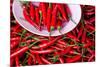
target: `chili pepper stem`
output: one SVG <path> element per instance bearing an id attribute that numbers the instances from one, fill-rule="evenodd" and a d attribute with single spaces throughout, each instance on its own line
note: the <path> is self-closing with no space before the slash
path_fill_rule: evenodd
<path id="1" fill-rule="evenodd" d="M 61 28 L 59 25 L 57 28 L 60 34 L 62 35 Z"/>
<path id="2" fill-rule="evenodd" d="M 73 19 L 71 15 L 69 14 L 68 13 L 68 18 L 75 24 L 77 24 Z"/>
<path id="3" fill-rule="evenodd" d="M 40 17 L 40 25 L 39 23 L 40 30 L 41 30 L 42 18 L 42 13 L 43 12 L 39 11 Z"/>
<path id="4" fill-rule="evenodd" d="M 53 28 L 55 27 L 51 26 L 49 34 L 49 40 L 50 42 L 51 32 L 55 29 Z"/>
<path id="5" fill-rule="evenodd" d="M 28 46 L 30 48 L 39 41 L 35 41 L 37 42 L 34 42 Z"/>

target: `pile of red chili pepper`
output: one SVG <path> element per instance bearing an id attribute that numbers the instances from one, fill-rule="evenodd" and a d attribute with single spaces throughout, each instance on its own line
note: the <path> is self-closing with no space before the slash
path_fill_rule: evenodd
<path id="1" fill-rule="evenodd" d="M 69 63 L 84 62 L 91 62 L 95 61 L 95 8 L 94 6 L 84 5 L 80 5 L 82 10 L 82 17 L 79 24 L 78 24 L 76 28 L 75 28 L 71 31 L 70 32 L 60 36 L 54 37 L 50 37 L 50 40 L 49 37 L 41 36 L 31 33 L 20 26 L 14 18 L 12 12 L 11 13 L 11 25 L 10 48 L 10 65 L 11 67 L 15 66 L 19 66 L 34 65 L 57 64 Z"/>
<path id="2" fill-rule="evenodd" d="M 23 14 L 25 19 L 26 20 L 32 25 L 37 28 L 37 29 L 41 31 L 41 30 L 45 29 L 49 30 L 47 31 L 50 32 L 56 29 L 60 31 L 65 24 L 66 22 L 67 24 L 70 18 L 69 15 L 71 16 L 71 13 L 69 8 L 68 5 L 64 4 L 56 3 L 47 3 L 41 2 L 40 1 L 39 6 L 32 5 L 34 4 L 31 2 L 24 2 L 26 3 L 21 3 L 22 5 L 23 10 Z"/>

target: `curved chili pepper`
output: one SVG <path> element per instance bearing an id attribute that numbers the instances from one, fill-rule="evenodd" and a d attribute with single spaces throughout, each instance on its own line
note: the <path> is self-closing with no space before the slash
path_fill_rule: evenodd
<path id="1" fill-rule="evenodd" d="M 35 49 L 46 48 L 54 44 L 57 40 L 61 38 L 61 36 L 58 36 L 58 37 L 54 39 L 47 43 L 40 45 L 41 46 L 32 47 L 32 49 Z"/>
<path id="2" fill-rule="evenodd" d="M 43 57 L 41 55 L 41 59 L 44 63 L 48 64 L 52 64 L 52 63 Z"/>
<path id="3" fill-rule="evenodd" d="M 67 36 L 75 40 L 75 41 L 79 41 L 79 39 L 75 36 L 71 34 L 73 33 L 67 33 Z"/>
<path id="4" fill-rule="evenodd" d="M 14 37 L 9 40 L 13 41 L 19 41 L 20 39 L 20 37 L 16 36 L 18 37 Z"/>
<path id="5" fill-rule="evenodd" d="M 95 27 L 94 27 L 91 25 L 87 24 L 86 27 L 87 28 L 92 29 L 90 30 L 95 31 Z"/>
<path id="6" fill-rule="evenodd" d="M 56 46 L 51 46 L 51 48 L 58 50 L 63 50 L 63 49 Z"/>
<path id="7" fill-rule="evenodd" d="M 93 55 L 92 55 L 89 57 L 88 62 L 91 62 L 95 57 L 94 53 Z"/>
<path id="8" fill-rule="evenodd" d="M 96 13 L 94 12 L 86 12 L 83 14 L 88 15 L 92 15 Z"/>
<path id="9" fill-rule="evenodd" d="M 62 49 L 63 49 L 67 46 L 65 46 L 61 44 L 57 43 L 56 46 Z"/>
<path id="10" fill-rule="evenodd" d="M 33 21 L 31 20 L 27 13 L 27 10 L 25 6 L 23 9 L 23 13 L 24 17 L 27 21 L 38 29 L 39 29 L 38 25 Z"/>
<path id="11" fill-rule="evenodd" d="M 63 64 L 64 63 L 64 59 L 61 57 L 59 57 L 60 64 L 61 62 Z"/>
<path id="12" fill-rule="evenodd" d="M 77 55 L 71 58 L 67 58 L 66 61 L 68 63 L 76 62 L 80 60 L 81 60 L 81 55 Z"/>
<path id="13" fill-rule="evenodd" d="M 54 50 L 53 49 L 50 49 L 46 50 L 38 51 L 34 50 L 30 50 L 31 53 L 34 54 L 46 54 L 54 52 Z"/>
<path id="14" fill-rule="evenodd" d="M 58 5 L 58 9 L 62 15 L 62 16 L 64 19 L 64 20 L 68 21 L 68 17 L 66 15 L 68 14 L 65 13 L 64 6 L 63 4 L 56 4 Z"/>
<path id="15" fill-rule="evenodd" d="M 59 40 L 57 41 L 60 45 L 61 44 L 65 46 L 68 44 L 63 40 Z"/>
<path id="16" fill-rule="evenodd" d="M 15 52 L 10 55 L 10 58 L 12 58 L 20 54 L 25 52 L 35 44 L 38 42 L 34 42 L 34 43 L 28 46 L 26 46 L 19 50 Z"/>
<path id="17" fill-rule="evenodd" d="M 67 47 L 58 54 L 63 55 L 69 53 L 69 52 L 71 49 L 71 47 L 69 46 Z"/>

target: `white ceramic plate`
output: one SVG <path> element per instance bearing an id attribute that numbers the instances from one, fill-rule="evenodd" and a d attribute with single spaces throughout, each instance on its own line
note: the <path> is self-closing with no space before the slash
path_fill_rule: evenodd
<path id="1" fill-rule="evenodd" d="M 15 18 L 21 26 L 25 28 L 27 30 L 35 34 L 43 36 L 49 36 L 49 32 L 47 30 L 43 30 L 41 31 L 37 30 L 36 28 L 26 21 L 25 21 L 21 19 L 20 18 L 20 17 L 24 18 L 23 13 L 23 11 L 21 10 L 23 10 L 19 1 L 18 0 L 14 0 L 13 5 L 13 13 Z M 75 5 L 69 4 L 71 5 L 68 5 L 71 11 L 73 20 L 77 23 L 77 24 L 74 23 L 70 20 L 61 30 L 62 34 L 68 33 L 68 32 L 72 30 L 76 27 L 79 22 L 81 18 L 81 9 L 80 5 Z M 51 36 L 57 36 L 61 35 L 58 30 L 54 30 L 56 31 L 52 31 Z M 36 3 L 35 2 L 35 4 L 36 4 Z"/>

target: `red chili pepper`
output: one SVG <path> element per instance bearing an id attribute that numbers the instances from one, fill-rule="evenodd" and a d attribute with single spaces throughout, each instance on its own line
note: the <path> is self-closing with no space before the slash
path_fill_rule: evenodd
<path id="1" fill-rule="evenodd" d="M 81 55 L 77 55 L 71 58 L 67 58 L 66 61 L 68 63 L 76 62 L 80 60 L 81 60 Z"/>
<path id="2" fill-rule="evenodd" d="M 90 24 L 95 22 L 95 17 L 93 17 L 87 20 L 85 18 L 84 21 Z"/>
<path id="3" fill-rule="evenodd" d="M 36 7 L 35 10 L 36 14 L 35 12 L 36 18 L 36 22 L 39 26 L 40 22 L 39 11 L 38 7 L 37 9 Z"/>
<path id="4" fill-rule="evenodd" d="M 26 21 L 27 19 L 27 21 L 38 29 L 39 29 L 38 25 L 33 21 L 32 21 L 28 15 L 26 7 L 23 8 L 23 14 Z"/>
<path id="5" fill-rule="evenodd" d="M 90 44 L 92 43 L 86 43 L 86 45 L 85 43 L 83 47 L 86 48 L 92 45 Z"/>
<path id="6" fill-rule="evenodd" d="M 62 22 L 59 20 L 58 19 L 57 25 L 57 29 L 59 32 L 60 33 L 62 32 L 60 31 L 62 28 Z"/>
<path id="7" fill-rule="evenodd" d="M 76 54 L 78 55 L 81 54 L 73 50 L 71 50 L 70 49 L 69 54 Z"/>
<path id="8" fill-rule="evenodd" d="M 30 50 L 31 53 L 34 54 L 46 54 L 54 52 L 54 50 L 52 49 L 48 49 L 46 50 L 38 51 L 34 50 Z"/>
<path id="9" fill-rule="evenodd" d="M 65 13 L 64 6 L 63 4 L 56 4 L 58 5 L 58 9 L 61 13 L 63 18 L 64 18 L 64 20 L 68 21 L 68 17 L 66 15 L 68 14 Z"/>
<path id="10" fill-rule="evenodd" d="M 69 20 L 72 15 L 71 11 L 68 5 L 64 4 L 65 9 L 68 20 Z"/>
<path id="11" fill-rule="evenodd" d="M 31 47 L 35 44 L 37 43 L 37 41 L 32 44 L 28 46 L 26 46 L 19 50 L 15 52 L 10 55 L 10 58 L 12 58 L 20 54 L 25 52 Z"/>
<path id="12" fill-rule="evenodd" d="M 89 48 L 87 48 L 87 51 L 93 55 L 95 54 L 95 51 Z"/>
<path id="13" fill-rule="evenodd" d="M 92 15 L 96 13 L 94 12 L 86 12 L 83 14 L 88 15 Z"/>
<path id="14" fill-rule="evenodd" d="M 32 3 L 31 1 L 30 4 L 30 15 L 32 20 L 35 20 L 35 7 Z"/>
<path id="15" fill-rule="evenodd" d="M 74 39 L 75 41 L 79 41 L 79 39 L 75 36 L 71 34 L 73 33 L 67 33 L 67 36 L 70 38 Z"/>
<path id="16" fill-rule="evenodd" d="M 85 43 L 86 39 L 86 31 L 84 29 L 82 36 L 81 42 L 84 43 Z"/>
<path id="17" fill-rule="evenodd" d="M 48 64 L 52 64 L 52 63 L 43 57 L 41 55 L 41 59 L 44 63 Z"/>
<path id="18" fill-rule="evenodd" d="M 32 57 L 30 56 L 29 55 L 28 61 L 28 65 L 31 65 L 32 61 Z"/>
<path id="19" fill-rule="evenodd" d="M 63 55 L 69 53 L 69 52 L 71 49 L 71 47 L 69 46 L 67 47 L 58 54 Z"/>
<path id="20" fill-rule="evenodd" d="M 89 57 L 88 62 L 91 62 L 93 58 L 94 60 L 95 56 L 96 55 L 91 55 L 93 56 Z"/>
<path id="21" fill-rule="evenodd" d="M 13 66 L 14 66 L 15 59 L 10 59 L 10 67 Z"/>
<path id="22" fill-rule="evenodd" d="M 40 54 L 37 54 L 35 55 L 39 64 L 43 64 L 43 63 L 39 55 Z"/>
<path id="23" fill-rule="evenodd" d="M 65 46 L 67 46 L 67 43 L 63 40 L 59 40 L 57 41 L 60 45 L 61 44 Z"/>
<path id="24" fill-rule="evenodd" d="M 64 63 L 64 59 L 61 57 L 59 57 L 60 64 L 61 62 L 63 64 Z"/>
<path id="25" fill-rule="evenodd" d="M 21 30 L 17 30 L 21 27 L 20 26 L 17 22 L 16 20 L 16 26 L 15 26 L 12 28 L 13 32 L 19 32 Z"/>
<path id="26" fill-rule="evenodd" d="M 32 47 L 32 49 L 35 49 L 46 48 L 54 44 L 57 40 L 61 38 L 61 36 L 60 36 L 56 38 L 47 43 L 45 43 L 41 45 L 36 47 Z"/>
<path id="27" fill-rule="evenodd" d="M 19 59 L 18 56 L 15 57 L 16 67 L 20 67 Z"/>
<path id="28" fill-rule="evenodd" d="M 79 46 L 75 46 L 77 45 L 73 46 L 73 49 L 79 49 L 81 47 Z"/>
<path id="29" fill-rule="evenodd" d="M 9 40 L 13 41 L 19 41 L 20 39 L 20 37 L 16 36 L 18 37 L 14 37 Z"/>
<path id="30" fill-rule="evenodd" d="M 58 50 L 63 50 L 63 49 L 56 46 L 51 46 L 51 48 Z"/>
<path id="31" fill-rule="evenodd" d="M 35 42 L 35 40 L 27 40 L 26 43 L 29 44 L 32 42 Z"/>
<path id="32" fill-rule="evenodd" d="M 55 8 L 56 4 L 57 3 L 52 3 L 52 8 L 53 6 L 52 10 Z"/>
<path id="33" fill-rule="evenodd" d="M 87 24 L 86 27 L 87 28 L 92 29 L 90 30 L 95 31 L 95 27 L 91 25 Z"/>
<path id="34" fill-rule="evenodd" d="M 78 33 L 78 39 L 82 36 L 83 30 L 83 28 L 81 27 Z"/>
<path id="35" fill-rule="evenodd" d="M 47 25 L 47 29 L 49 33 L 50 31 L 50 25 L 52 13 L 52 7 L 50 2 L 49 5 L 49 6 L 47 10 L 47 20 L 46 18 Z"/>
<path id="36" fill-rule="evenodd" d="M 57 6 L 58 8 L 57 4 L 53 9 L 52 13 L 52 17 L 50 27 L 50 31 L 53 31 L 55 29 L 56 23 L 57 10 Z"/>
<path id="37" fill-rule="evenodd" d="M 46 15 L 47 17 L 46 12 L 47 12 L 46 8 L 46 4 L 42 2 L 40 2 L 42 14 L 43 20 L 44 25 L 46 26 L 47 25 L 46 20 Z"/>
<path id="38" fill-rule="evenodd" d="M 56 46 L 62 49 L 63 49 L 67 46 L 65 46 L 61 44 L 57 43 Z"/>
<path id="39" fill-rule="evenodd" d="M 10 49 L 11 48 L 12 49 L 19 45 L 19 41 L 11 41 Z"/>

